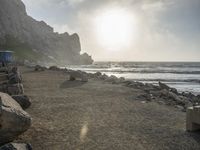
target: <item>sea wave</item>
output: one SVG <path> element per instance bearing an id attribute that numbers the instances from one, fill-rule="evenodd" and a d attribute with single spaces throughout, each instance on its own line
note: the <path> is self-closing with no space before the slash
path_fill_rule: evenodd
<path id="1" fill-rule="evenodd" d="M 179 79 L 181 80 L 175 79 L 134 79 L 132 80 L 139 81 L 146 81 L 157 82 L 161 81 L 159 82 L 166 82 L 164 83 L 168 82 L 173 83 L 171 82 L 176 83 L 182 83 L 187 82 L 200 83 L 200 80 L 198 79 L 181 79 L 183 80 Z"/>
<path id="2" fill-rule="evenodd" d="M 180 74 L 200 74 L 200 71 L 196 71 L 190 70 L 192 71 L 180 70 L 143 70 L 139 69 L 141 70 L 131 69 L 120 69 L 112 68 L 104 69 L 106 68 L 102 69 L 90 68 L 91 69 L 85 68 L 76 68 L 74 69 L 88 71 L 93 72 L 100 71 L 98 72 L 103 72 L 118 73 L 141 73 L 146 74 L 161 73 L 165 73 Z"/>

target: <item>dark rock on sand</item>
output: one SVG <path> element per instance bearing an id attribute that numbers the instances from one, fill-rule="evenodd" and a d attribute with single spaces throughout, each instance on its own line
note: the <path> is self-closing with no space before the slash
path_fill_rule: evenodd
<path id="1" fill-rule="evenodd" d="M 75 81 L 77 79 L 81 80 L 83 82 L 88 82 L 88 77 L 87 73 L 86 73 L 82 71 L 78 71 L 80 70 L 76 71 L 72 71 L 68 72 L 70 76 L 69 77 L 70 82 L 71 81 Z"/>
<path id="2" fill-rule="evenodd" d="M 100 76 L 99 75 L 99 79 L 103 80 L 107 80 L 109 77 L 108 75 L 104 74 Z"/>
<path id="3" fill-rule="evenodd" d="M 138 88 L 140 89 L 144 87 L 145 85 L 141 82 L 129 81 L 131 82 L 127 82 L 127 86 L 129 87 Z"/>
<path id="4" fill-rule="evenodd" d="M 19 73 L 18 68 L 19 67 L 14 66 L 13 68 L 12 66 L 11 72 L 17 74 L 15 73 Z"/>
<path id="5" fill-rule="evenodd" d="M 7 94 L 3 93 L 0 93 L 0 98 L 1 96 L 0 103 L 0 144 L 4 144 L 12 141 L 18 137 L 16 136 L 18 136 L 24 132 L 30 127 L 31 123 L 31 118 L 28 113 L 26 113 L 16 101 L 11 97 Z"/>
<path id="6" fill-rule="evenodd" d="M 31 103 L 30 98 L 28 96 L 24 95 L 13 95 L 12 97 L 15 101 L 19 102 L 17 103 L 21 105 L 20 106 L 24 109 L 26 109 L 30 107 Z"/>
<path id="7" fill-rule="evenodd" d="M 177 94 L 178 94 L 178 93 L 177 89 L 169 87 L 169 86 L 159 81 L 159 86 L 161 89 L 165 89 Z"/>
<path id="8" fill-rule="evenodd" d="M 10 143 L 6 144 L 0 147 L 0 150 L 32 150 L 32 146 L 30 144 L 20 143 Z"/>
<path id="9" fill-rule="evenodd" d="M 151 101 L 153 98 L 151 94 L 145 93 L 140 95 L 139 96 L 138 94 L 137 99 L 142 100 Z"/>
<path id="10" fill-rule="evenodd" d="M 70 75 L 69 80 L 70 81 L 75 81 L 77 79 L 75 77 Z"/>
<path id="11" fill-rule="evenodd" d="M 18 83 L 19 84 L 8 84 L 7 87 L 7 92 L 5 93 L 8 93 L 10 95 L 20 95 L 24 94 L 24 89 L 22 84 Z"/>
<path id="12" fill-rule="evenodd" d="M 148 93 L 153 92 L 151 91 L 156 91 L 160 90 L 160 87 L 158 86 L 152 85 L 154 84 L 146 83 L 143 87 L 145 92 L 146 91 Z"/>
<path id="13" fill-rule="evenodd" d="M 0 84 L 0 92 L 2 92 L 6 93 L 7 91 L 7 84 Z"/>
<path id="14" fill-rule="evenodd" d="M 48 68 L 38 65 L 36 65 L 34 69 L 36 71 L 44 71 Z"/>
<path id="15" fill-rule="evenodd" d="M 190 105 L 190 102 L 188 98 L 183 96 L 180 96 L 172 92 L 168 91 L 165 89 L 161 91 L 161 93 L 160 97 L 161 97 L 167 101 L 169 105 L 178 105 L 186 107 L 186 106 Z"/>
<path id="16" fill-rule="evenodd" d="M 93 75 L 96 77 L 98 77 L 102 75 L 102 73 L 101 72 L 97 72 Z"/>
<path id="17" fill-rule="evenodd" d="M 121 77 L 119 78 L 120 82 L 124 82 L 125 80 L 125 78 L 123 77 Z"/>
<path id="18" fill-rule="evenodd" d="M 162 90 L 163 89 L 169 90 L 171 88 L 169 86 L 159 81 L 159 86 Z"/>
<path id="19" fill-rule="evenodd" d="M 0 92 L 7 93 L 10 95 L 22 95 L 24 92 L 23 85 L 21 83 L 13 84 L 8 84 L 4 83 L 6 84 L 1 84 L 0 87 Z"/>
<path id="20" fill-rule="evenodd" d="M 117 83 L 118 79 L 116 76 L 112 75 L 105 80 L 105 81 L 113 83 Z"/>
<path id="21" fill-rule="evenodd" d="M 87 73 L 88 77 L 91 78 L 95 78 L 95 75 L 92 73 Z"/>
<path id="22" fill-rule="evenodd" d="M 58 71 L 61 69 L 56 66 L 51 66 L 50 65 L 49 70 Z"/>
<path id="23" fill-rule="evenodd" d="M 12 84 L 21 83 L 22 82 L 22 78 L 19 72 L 15 73 L 10 73 L 8 76 L 8 77 L 9 82 L 7 83 Z"/>

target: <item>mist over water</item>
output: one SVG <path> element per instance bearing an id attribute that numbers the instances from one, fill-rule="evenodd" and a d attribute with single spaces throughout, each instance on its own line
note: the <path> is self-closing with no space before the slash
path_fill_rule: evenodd
<path id="1" fill-rule="evenodd" d="M 85 71 L 90 73 L 94 73 L 98 71 L 104 73 L 108 75 L 114 75 L 118 77 L 124 77 L 127 79 L 138 81 L 145 83 L 149 83 L 158 84 L 158 81 L 161 81 L 167 84 L 172 87 L 177 88 L 180 92 L 184 91 L 185 92 L 191 92 L 195 94 L 200 94 L 200 62 L 96 62 L 92 65 L 82 66 L 67 66 L 67 67 L 72 69 Z"/>

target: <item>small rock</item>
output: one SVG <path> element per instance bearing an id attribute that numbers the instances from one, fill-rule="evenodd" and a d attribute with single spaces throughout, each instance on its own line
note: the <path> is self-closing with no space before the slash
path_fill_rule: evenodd
<path id="1" fill-rule="evenodd" d="M 19 72 L 17 73 L 12 73 L 8 75 L 8 78 L 9 82 L 7 83 L 12 84 L 21 83 L 22 82 L 22 78 Z"/>
<path id="2" fill-rule="evenodd" d="M 18 71 L 18 67 L 14 66 L 16 67 L 12 67 L 11 72 L 15 74 L 16 74 L 20 71 Z"/>
<path id="3" fill-rule="evenodd" d="M 86 73 L 81 71 L 72 71 L 70 72 L 69 73 L 70 77 L 69 78 L 70 81 L 76 81 L 74 80 L 79 79 L 83 82 L 88 82 L 88 77 Z"/>
<path id="4" fill-rule="evenodd" d="M 118 83 L 118 78 L 116 76 L 112 75 L 105 80 L 105 81 L 113 83 Z"/>
<path id="5" fill-rule="evenodd" d="M 159 81 L 159 86 L 162 90 L 163 89 L 169 90 L 170 88 L 170 87 L 163 83 Z"/>
<path id="6" fill-rule="evenodd" d="M 100 76 L 99 75 L 99 79 L 103 80 L 107 80 L 109 77 L 105 74 L 104 74 Z"/>
<path id="7" fill-rule="evenodd" d="M 8 93 L 10 95 L 20 95 L 24 94 L 24 89 L 22 84 L 18 83 L 19 84 L 8 84 L 7 87 L 7 92 L 5 93 Z"/>
<path id="8" fill-rule="evenodd" d="M 97 77 L 98 77 L 102 75 L 102 73 L 101 72 L 97 72 L 94 74 L 96 78 Z"/>
<path id="9" fill-rule="evenodd" d="M 174 106 L 181 111 L 184 111 L 184 107 L 179 105 Z"/>
<path id="10" fill-rule="evenodd" d="M 20 105 L 24 110 L 30 107 L 31 103 L 29 97 L 25 95 L 13 95 L 12 98 L 20 104 Z"/>
<path id="11" fill-rule="evenodd" d="M 120 77 L 119 80 L 120 84 L 121 83 L 125 81 L 125 78 L 124 77 Z"/>
<path id="12" fill-rule="evenodd" d="M 50 65 L 49 70 L 57 71 L 61 69 L 56 66 L 51 66 Z"/>
<path id="13" fill-rule="evenodd" d="M 7 91 L 7 84 L 1 84 L 0 87 L 0 92 L 6 93 Z"/>
<path id="14" fill-rule="evenodd" d="M 6 144 L 0 147 L 0 150 L 32 150 L 32 146 L 30 144 L 20 143 L 10 143 Z"/>
<path id="15" fill-rule="evenodd" d="M 34 69 L 36 71 L 45 71 L 46 69 L 46 67 L 43 67 L 39 65 L 36 65 Z"/>
<path id="16" fill-rule="evenodd" d="M 75 81 L 77 79 L 75 77 L 70 75 L 69 80 L 70 81 Z"/>

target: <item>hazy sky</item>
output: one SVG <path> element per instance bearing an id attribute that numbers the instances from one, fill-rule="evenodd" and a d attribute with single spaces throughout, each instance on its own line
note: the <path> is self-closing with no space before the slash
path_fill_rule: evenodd
<path id="1" fill-rule="evenodd" d="M 38 20 L 43 20 L 56 29 L 54 30 L 61 33 L 66 31 L 71 34 L 75 32 L 79 34 L 81 40 L 82 52 L 86 52 L 93 56 L 96 61 L 103 60 L 110 60 L 141 61 L 200 61 L 200 0 L 23 0 L 27 8 L 28 14 Z"/>

